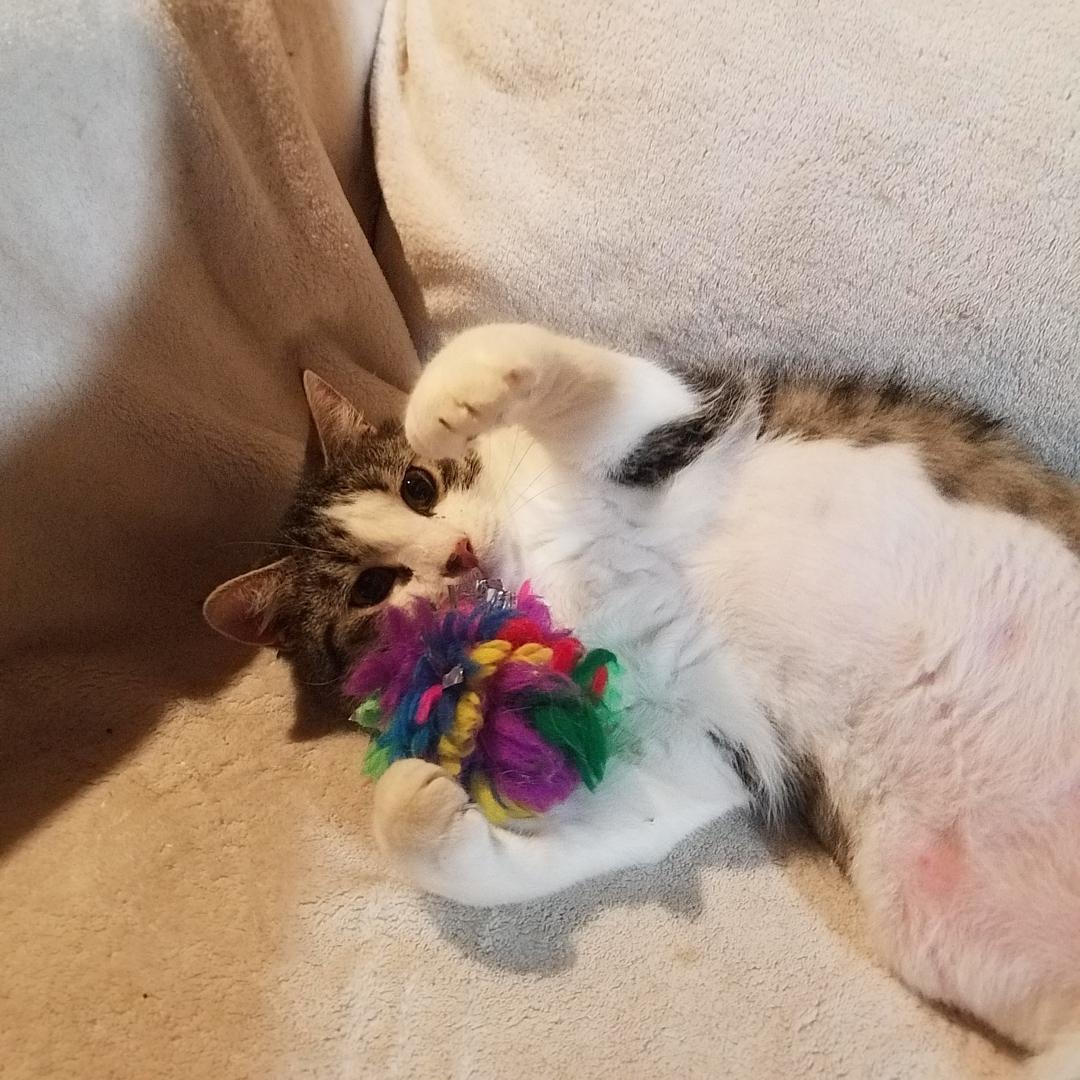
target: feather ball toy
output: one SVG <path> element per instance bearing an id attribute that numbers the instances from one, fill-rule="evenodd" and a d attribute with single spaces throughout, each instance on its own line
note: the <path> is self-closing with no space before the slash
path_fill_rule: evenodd
<path id="1" fill-rule="evenodd" d="M 462 594 L 452 589 L 446 606 L 439 609 L 424 601 L 386 612 L 379 642 L 355 666 L 345 681 L 345 692 L 364 699 L 352 718 L 372 735 L 363 770 L 376 779 L 396 760 L 416 756 L 436 763 L 461 782 L 486 817 L 495 824 L 541 814 L 567 799 L 580 783 L 592 791 L 603 777 L 615 727 L 613 678 L 617 659 L 605 649 L 588 650 L 568 630 L 554 626 L 548 609 L 526 584 L 514 596 L 497 581 L 480 581 Z"/>

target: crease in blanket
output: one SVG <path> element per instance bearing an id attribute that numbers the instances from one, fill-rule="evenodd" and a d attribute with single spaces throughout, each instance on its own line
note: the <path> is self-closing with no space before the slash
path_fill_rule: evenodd
<path id="1" fill-rule="evenodd" d="M 348 749 L 331 739 L 297 743 L 289 734 L 295 696 L 283 673 L 223 644 L 201 622 L 200 603 L 211 583 L 252 563 L 291 494 L 309 436 L 300 369 L 319 369 L 378 416 L 392 411 L 417 372 L 415 351 L 356 215 L 375 191 L 364 141 L 365 82 L 380 15 L 378 4 L 225 2 L 83 5 L 64 0 L 47 8 L 12 4 L 0 11 L 0 314 L 4 387 L 0 431 L 0 557 L 4 618 L 1 630 L 0 915 L 9 963 L 0 998 L 0 1049 L 6 1077 L 271 1075 L 286 1052 L 276 1025 L 276 958 L 290 914 L 289 870 L 305 840 L 301 814 L 316 806 L 328 818 L 357 803 Z"/>

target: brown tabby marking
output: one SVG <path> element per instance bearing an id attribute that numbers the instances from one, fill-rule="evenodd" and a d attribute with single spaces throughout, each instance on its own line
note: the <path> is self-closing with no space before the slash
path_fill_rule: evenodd
<path id="1" fill-rule="evenodd" d="M 278 540 L 268 544 L 279 558 L 242 578 L 248 604 L 261 614 L 266 641 L 291 663 L 296 680 L 308 699 L 337 714 L 350 711 L 351 701 L 341 693 L 341 682 L 352 660 L 375 640 L 380 609 L 352 607 L 349 595 L 361 571 L 380 562 L 380 555 L 328 516 L 327 509 L 363 491 L 383 491 L 396 498 L 406 469 L 417 460 L 398 422 L 390 421 L 377 428 L 356 425 L 351 443 L 329 444 L 333 451 L 323 464 L 303 477 L 295 499 L 282 522 Z M 480 469 L 479 459 L 472 455 L 464 461 L 428 463 L 442 490 L 467 489 L 474 484 Z"/>
<path id="2" fill-rule="evenodd" d="M 804 823 L 844 873 L 848 872 L 854 852 L 852 836 L 838 805 L 830 795 L 827 780 L 818 762 L 810 756 L 804 756 L 791 764 L 791 807 L 793 815 Z"/>
<path id="3" fill-rule="evenodd" d="M 944 498 L 980 503 L 1035 520 L 1059 535 L 1073 552 L 1080 556 L 1080 488 L 1036 462 L 1020 442 L 998 423 L 973 410 L 966 410 L 914 395 L 899 383 L 875 383 L 854 379 L 831 383 L 824 380 L 775 381 L 767 387 L 763 399 L 763 430 L 773 435 L 789 435 L 803 439 L 840 438 L 866 448 L 888 442 L 908 442 L 917 448 L 928 475 Z"/>

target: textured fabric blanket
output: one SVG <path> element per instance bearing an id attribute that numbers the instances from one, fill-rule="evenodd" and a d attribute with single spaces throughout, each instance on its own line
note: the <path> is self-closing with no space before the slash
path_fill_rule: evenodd
<path id="1" fill-rule="evenodd" d="M 0 990 L 0 1061 L 10 1077 L 555 1077 L 1006 1077 L 1015 1069 L 1008 1052 L 914 999 L 873 962 L 843 882 L 814 854 L 771 849 L 740 819 L 710 829 L 664 863 L 519 910 L 468 912 L 415 896 L 384 877 L 367 841 L 361 739 L 299 718 L 283 666 L 227 646 L 202 628 L 198 605 L 209 586 L 249 564 L 287 498 L 308 438 L 298 370 L 314 366 L 374 414 L 390 410 L 417 370 L 406 322 L 424 352 L 452 328 L 485 317 L 528 316 L 653 352 L 818 357 L 845 363 L 901 363 L 964 387 L 1021 420 L 1056 460 L 1076 462 L 1076 170 L 1075 13 L 1010 2 L 940 6 L 846 5 L 829 14 L 791 4 L 641 5 L 391 2 L 377 47 L 378 4 L 361 0 L 107 0 L 94 6 L 62 1 L 0 9 L 0 365 L 0 550 L 4 618 L 0 627 L 0 934 L 7 962 Z M 375 52 L 378 166 L 391 214 L 380 214 L 365 117 L 367 68 Z"/>
<path id="2" fill-rule="evenodd" d="M 1070 0 L 1032 4 L 1017 0 L 842 0 L 824 5 L 793 0 L 612 4 L 596 0 L 475 0 L 389 0 L 372 95 L 379 171 L 392 229 L 380 230 L 380 254 L 422 352 L 463 324 L 519 316 L 647 354 L 794 363 L 903 373 L 959 393 L 1017 424 L 1050 461 L 1080 476 L 1080 49 L 1080 8 Z"/>
<path id="3" fill-rule="evenodd" d="M 380 15 L 379 4 L 326 1 L 83 2 L 0 4 L 0 544 L 0 934 L 6 963 L 0 993 L 0 1072 L 12 1077 L 252 1077 L 284 1072 L 290 1053 L 313 1055 L 348 1006 L 330 993 L 311 995 L 326 1011 L 295 1022 L 279 989 L 309 969 L 287 947 L 303 907 L 310 833 L 331 837 L 342 820 L 351 845 L 365 851 L 357 741 L 291 741 L 292 692 L 281 671 L 240 673 L 250 654 L 229 647 L 202 624 L 200 604 L 210 586 L 253 562 L 293 486 L 309 429 L 299 370 L 312 366 L 378 414 L 415 377 L 416 354 L 362 229 L 373 221 L 373 173 L 364 146 L 365 86 Z M 355 911 L 364 908 L 364 878 L 342 880 Z"/>

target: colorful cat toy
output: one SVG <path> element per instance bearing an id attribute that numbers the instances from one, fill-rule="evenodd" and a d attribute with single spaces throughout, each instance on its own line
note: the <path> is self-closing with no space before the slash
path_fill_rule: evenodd
<path id="1" fill-rule="evenodd" d="M 587 650 L 568 630 L 554 627 L 549 610 L 526 583 L 514 597 L 497 581 L 480 581 L 462 595 L 452 589 L 447 606 L 437 609 L 422 600 L 409 608 L 387 610 L 380 643 L 358 663 L 345 681 L 346 693 L 365 699 L 352 718 L 373 736 L 363 770 L 376 779 L 397 759 L 417 756 L 438 764 L 461 782 L 487 818 L 495 824 L 541 814 L 567 799 L 580 783 L 592 791 L 601 780 L 610 753 L 615 720 L 611 674 L 617 669 L 614 654 L 601 649 Z"/>

